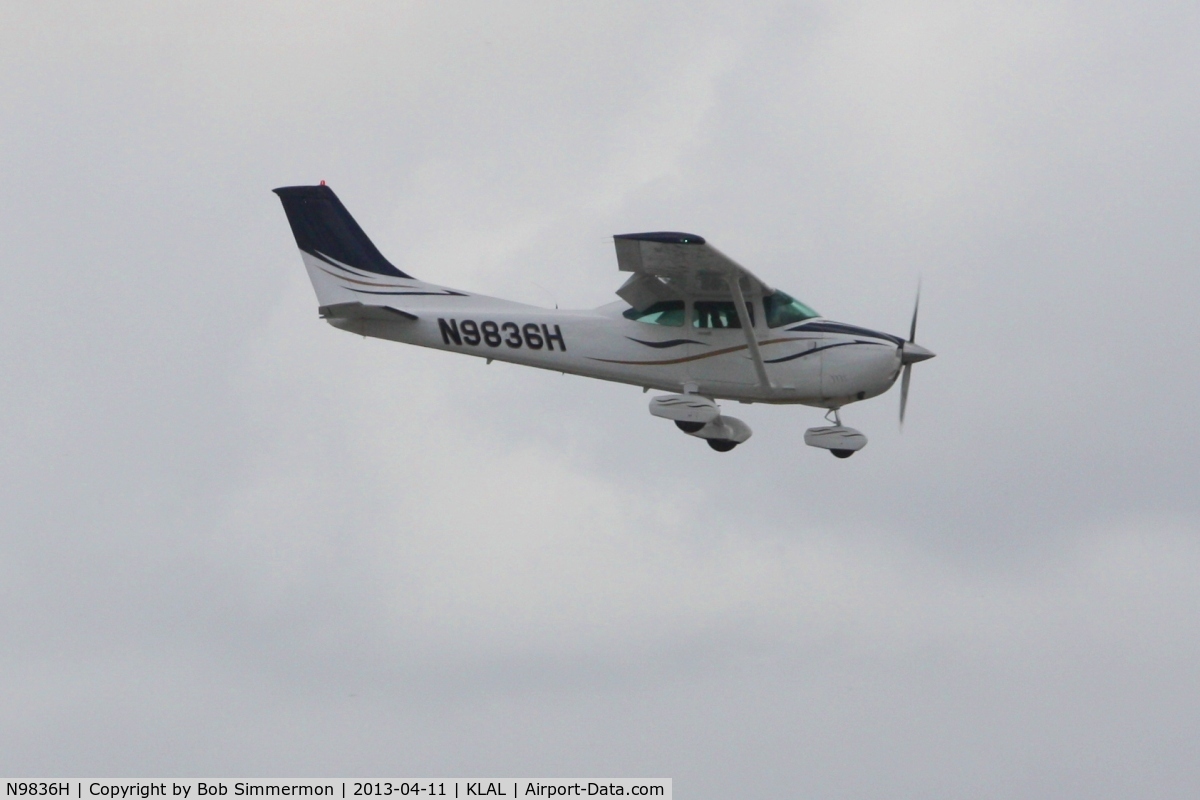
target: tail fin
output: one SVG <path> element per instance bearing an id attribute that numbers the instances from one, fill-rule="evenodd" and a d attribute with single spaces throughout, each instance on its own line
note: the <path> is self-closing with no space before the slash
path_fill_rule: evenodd
<path id="1" fill-rule="evenodd" d="M 327 262 L 331 259 L 362 271 L 399 278 L 412 278 L 391 264 L 373 244 L 330 188 L 323 184 L 315 186 L 282 187 L 273 190 L 280 198 L 298 246 L 302 251 Z"/>

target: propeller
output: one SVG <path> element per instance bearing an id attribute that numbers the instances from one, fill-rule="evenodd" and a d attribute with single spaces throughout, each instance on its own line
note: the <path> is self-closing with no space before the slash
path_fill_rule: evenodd
<path id="1" fill-rule="evenodd" d="M 935 357 L 933 352 L 916 344 L 915 337 L 919 308 L 921 285 L 919 280 L 910 329 L 909 340 L 900 346 L 901 362 L 903 366 L 899 420 L 902 428 L 904 422 L 908 395 L 911 379 L 912 364 Z"/>

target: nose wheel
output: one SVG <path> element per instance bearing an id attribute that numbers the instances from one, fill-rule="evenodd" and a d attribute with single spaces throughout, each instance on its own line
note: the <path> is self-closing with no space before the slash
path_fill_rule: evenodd
<path id="1" fill-rule="evenodd" d="M 834 408 L 829 410 L 826 415 L 826 419 L 835 423 L 834 425 L 807 429 L 804 442 L 810 446 L 830 451 L 834 457 L 841 459 L 849 458 L 856 452 L 866 446 L 867 439 L 862 433 L 852 428 L 842 425 L 838 409 Z"/>
<path id="2" fill-rule="evenodd" d="M 840 459 L 845 459 L 850 457 L 857 451 L 850 449 L 837 449 L 831 448 L 830 451 L 833 456 Z M 833 414 L 835 425 L 841 427 L 840 415 L 838 409 L 832 409 L 824 416 L 829 421 L 829 413 Z"/>

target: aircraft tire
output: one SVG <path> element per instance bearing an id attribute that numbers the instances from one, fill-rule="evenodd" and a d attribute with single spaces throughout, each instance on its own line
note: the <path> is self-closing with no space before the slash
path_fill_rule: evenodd
<path id="1" fill-rule="evenodd" d="M 689 434 L 697 432 L 704 427 L 705 423 L 699 422 L 684 421 L 676 420 L 675 425 L 682 431 Z"/>
<path id="2" fill-rule="evenodd" d="M 831 449 L 830 452 L 836 457 L 842 459 L 848 458 L 854 454 L 855 450 L 835 449 Z"/>
<path id="3" fill-rule="evenodd" d="M 738 442 L 725 439 L 707 439 L 708 445 L 714 450 L 720 452 L 727 452 L 733 449 L 737 446 Z"/>

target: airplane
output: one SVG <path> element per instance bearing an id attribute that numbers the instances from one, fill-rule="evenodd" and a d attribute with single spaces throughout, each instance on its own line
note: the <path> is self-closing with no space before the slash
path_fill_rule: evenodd
<path id="1" fill-rule="evenodd" d="M 367 336 L 620 383 L 666 392 L 650 400 L 650 414 L 672 421 L 683 433 L 705 440 L 714 451 L 727 452 L 750 438 L 752 431 L 744 422 L 723 413 L 717 401 L 803 405 L 826 409 L 827 425 L 807 429 L 805 443 L 845 459 L 867 445 L 866 435 L 841 423 L 840 408 L 885 393 L 901 375 L 900 422 L 903 426 L 912 366 L 936 355 L 915 342 L 919 287 L 908 338 L 829 320 L 781 290 L 773 288 L 713 247 L 701 236 L 679 232 L 630 233 L 613 236 L 619 270 L 632 273 L 616 293 L 620 300 L 589 310 L 550 309 L 430 284 L 399 270 L 381 254 L 324 180 L 318 185 L 276 188 L 317 297 L 320 317 L 336 328 Z"/>

